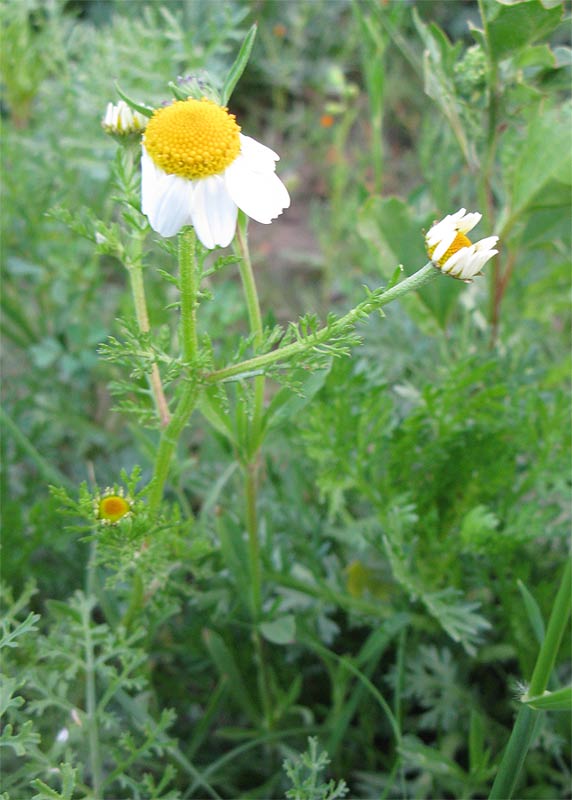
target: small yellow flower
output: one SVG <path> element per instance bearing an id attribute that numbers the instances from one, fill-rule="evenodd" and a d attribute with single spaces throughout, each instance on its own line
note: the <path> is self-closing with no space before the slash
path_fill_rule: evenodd
<path id="1" fill-rule="evenodd" d="M 498 236 L 490 236 L 473 244 L 466 234 L 476 226 L 483 216 L 479 212 L 469 213 L 463 208 L 454 214 L 448 215 L 442 220 L 434 224 L 425 236 L 427 252 L 434 266 L 450 276 L 470 283 L 472 278 L 480 274 L 482 267 L 499 251 L 493 247 L 498 243 Z"/>
<path id="2" fill-rule="evenodd" d="M 147 118 L 138 112 L 131 109 L 125 101 L 121 100 L 116 104 L 108 103 L 105 115 L 102 121 L 102 126 L 107 133 L 122 136 L 126 136 L 137 133 L 141 133 L 147 125 Z"/>
<path id="3" fill-rule="evenodd" d="M 132 501 L 125 497 L 122 488 L 117 493 L 113 489 L 107 488 L 103 495 L 95 500 L 95 510 L 97 519 L 102 523 L 108 525 L 115 524 L 132 513 Z"/>
<path id="4" fill-rule="evenodd" d="M 250 218 L 267 225 L 291 204 L 287 190 L 275 173 L 278 156 L 274 151 L 242 133 L 234 115 L 204 96 L 201 100 L 190 98 L 156 110 L 147 125 L 142 145 L 142 212 L 146 215 L 153 230 L 167 238 L 176 235 L 183 226 L 192 225 L 200 241 L 208 249 L 228 246 L 234 237 L 239 207 Z"/>

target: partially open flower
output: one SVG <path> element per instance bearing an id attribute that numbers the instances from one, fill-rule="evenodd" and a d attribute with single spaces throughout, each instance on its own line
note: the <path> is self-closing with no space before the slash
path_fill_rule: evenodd
<path id="1" fill-rule="evenodd" d="M 94 505 L 95 515 L 100 522 L 107 525 L 115 524 L 132 513 L 132 502 L 130 498 L 124 496 L 124 492 L 121 489 L 117 492 L 110 488 L 107 488 L 101 497 L 96 498 Z"/>
<path id="2" fill-rule="evenodd" d="M 200 100 L 190 98 L 156 110 L 148 123 L 143 142 L 142 161 L 142 210 L 154 230 L 164 237 L 172 237 L 185 225 L 193 225 L 197 236 L 206 248 L 229 245 L 234 236 L 239 208 L 255 221 L 268 224 L 290 205 L 289 193 L 275 173 L 278 154 L 251 138 L 242 134 L 234 116 L 225 108 L 204 97 Z"/>
<path id="3" fill-rule="evenodd" d="M 443 220 L 435 223 L 425 236 L 427 252 L 433 264 L 444 273 L 466 282 L 471 282 L 472 278 L 480 274 L 482 267 L 499 251 L 493 247 L 498 243 L 498 236 L 490 236 L 473 244 L 466 234 L 476 226 L 483 216 L 479 213 L 469 213 L 463 208 L 454 214 L 446 216 Z"/>
<path id="4" fill-rule="evenodd" d="M 147 118 L 138 112 L 131 109 L 125 101 L 121 100 L 116 104 L 108 103 L 105 115 L 102 121 L 102 126 L 107 133 L 122 136 L 126 136 L 137 133 L 141 133 L 147 125 Z"/>

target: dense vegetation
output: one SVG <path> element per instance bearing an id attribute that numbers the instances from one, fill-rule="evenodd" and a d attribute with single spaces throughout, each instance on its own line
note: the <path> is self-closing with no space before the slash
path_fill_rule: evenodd
<path id="1" fill-rule="evenodd" d="M 198 2 L 18 0 L 2 3 L 2 314 L 4 396 L 2 410 L 2 800 L 222 798 L 570 798 L 569 610 L 570 458 L 570 17 L 559 0 Z M 100 125 L 108 102 L 118 102 L 119 94 L 151 109 L 192 92 L 225 99 L 245 132 L 279 152 L 278 173 L 291 192 L 292 206 L 268 227 L 240 219 L 236 247 L 211 252 L 193 242 L 191 229 L 164 240 L 149 228 L 139 204 L 139 138 L 107 136 Z M 470 286 L 442 275 L 381 310 L 384 287 L 398 287 L 427 262 L 423 231 L 461 206 L 484 214 L 476 238 L 498 234 L 500 252 Z M 198 282 L 194 348 L 184 344 L 185 288 L 180 272 L 191 245 Z M 100 506 L 105 497 L 124 498 L 130 513 L 105 525 Z M 180 428 L 166 427 L 156 411 L 157 377 Z M 252 291 L 250 253 L 263 314 L 257 327 Z M 144 323 L 138 289 L 144 281 L 150 325 Z"/>

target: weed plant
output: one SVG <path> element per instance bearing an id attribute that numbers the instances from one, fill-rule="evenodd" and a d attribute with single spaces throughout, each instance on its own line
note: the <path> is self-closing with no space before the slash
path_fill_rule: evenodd
<path id="1" fill-rule="evenodd" d="M 2 457 L 1 800 L 182 800 L 189 798 L 551 798 L 570 798 L 570 402 L 570 203 L 571 199 L 570 16 L 560 0 L 233 2 L 82 2 L 14 0 L 2 4 L 2 313 L 3 356 Z M 280 152 L 278 172 L 289 188 L 293 206 L 269 227 L 240 216 L 230 248 L 206 248 L 189 225 L 169 239 L 152 230 L 140 202 L 141 134 L 107 136 L 101 125 L 108 102 L 124 102 L 127 116 L 203 96 L 230 107 L 246 132 Z M 499 253 L 469 286 L 446 276 L 428 260 L 423 232 L 460 206 L 482 212 L 481 231 L 499 236 Z"/>

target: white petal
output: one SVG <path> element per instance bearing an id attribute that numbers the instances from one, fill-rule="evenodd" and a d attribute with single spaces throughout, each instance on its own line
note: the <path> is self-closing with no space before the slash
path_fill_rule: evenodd
<path id="1" fill-rule="evenodd" d="M 264 224 L 268 224 L 290 206 L 290 199 L 287 189 L 275 173 L 252 171 L 249 161 L 240 154 L 235 161 L 228 167 L 224 174 L 224 179 L 230 196 L 237 206 L 251 218 Z"/>
<path id="2" fill-rule="evenodd" d="M 217 245 L 224 247 L 229 245 L 235 233 L 238 208 L 232 200 L 226 188 L 225 183 L 221 176 L 211 176 L 197 181 L 196 180 L 191 212 L 192 223 L 195 229 L 197 236 L 204 246 L 212 250 Z"/>
<path id="3" fill-rule="evenodd" d="M 475 212 L 466 214 L 461 220 L 457 222 L 457 230 L 465 234 L 474 228 L 480 221 L 482 217 L 482 214 Z"/>
<path id="4" fill-rule="evenodd" d="M 441 269 L 444 273 L 457 277 L 466 264 L 468 256 L 470 258 L 470 248 L 464 247 L 455 252 L 442 266 Z"/>
<path id="5" fill-rule="evenodd" d="M 276 161 L 280 160 L 278 154 L 269 148 L 250 137 L 240 134 L 241 148 L 241 154 L 247 161 L 252 170 L 256 172 L 274 172 L 276 167 Z"/>
<path id="6" fill-rule="evenodd" d="M 142 170 L 141 190 L 142 194 L 142 212 L 148 217 L 151 227 L 162 236 L 166 238 L 173 236 L 184 226 L 191 223 L 190 213 L 193 190 L 192 181 L 175 175 L 169 175 L 156 166 L 143 147 L 141 164 Z"/>
<path id="7" fill-rule="evenodd" d="M 481 250 L 487 250 L 494 246 L 498 242 L 499 238 L 498 236 L 490 236 L 475 243 L 475 248 L 480 251 Z"/>
<path id="8" fill-rule="evenodd" d="M 433 262 L 438 263 L 445 254 L 449 249 L 453 243 L 457 235 L 456 231 L 453 229 L 445 234 L 441 241 L 437 245 L 431 257 Z"/>
<path id="9" fill-rule="evenodd" d="M 426 235 L 426 239 L 428 247 L 434 247 L 443 237 L 456 232 L 455 226 L 451 221 L 449 217 L 433 225 Z"/>

